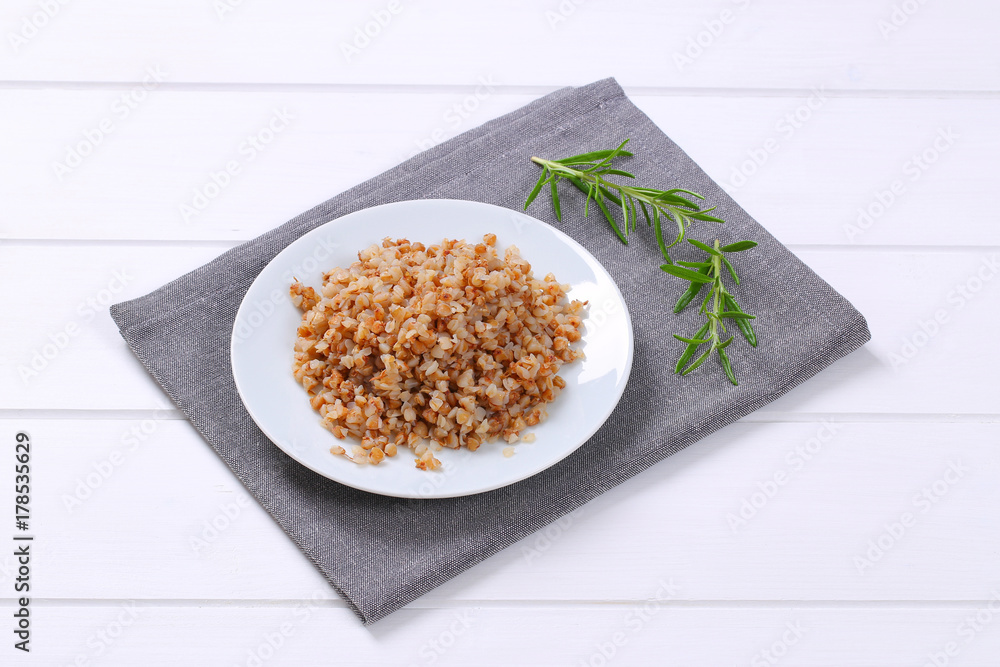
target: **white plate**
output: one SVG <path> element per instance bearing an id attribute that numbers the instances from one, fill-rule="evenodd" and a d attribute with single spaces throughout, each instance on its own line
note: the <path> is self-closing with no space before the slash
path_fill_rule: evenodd
<path id="1" fill-rule="evenodd" d="M 293 242 L 266 266 L 249 289 L 237 313 L 231 345 L 233 376 L 243 402 L 260 429 L 285 453 L 317 473 L 349 486 L 383 495 L 410 498 L 440 498 L 462 496 L 499 488 L 543 471 L 579 448 L 606 420 L 621 397 L 632 366 L 633 332 L 627 309 L 617 286 L 599 262 L 574 240 L 545 223 L 506 208 L 460 200 L 414 200 L 373 207 L 330 221 Z M 346 267 L 357 260 L 357 252 L 388 236 L 433 244 L 447 237 L 477 241 L 486 233 L 496 233 L 498 249 L 516 244 L 538 278 L 552 271 L 560 282 L 571 284 L 570 298 L 589 301 L 582 344 L 586 357 L 564 366 L 560 373 L 568 384 L 556 401 L 547 405 L 548 419 L 527 431 L 537 434 L 534 443 L 516 443 L 513 457 L 503 457 L 504 441 L 485 444 L 476 451 L 443 449 L 436 455 L 443 467 L 435 472 L 416 469 L 412 452 L 404 448 L 377 466 L 359 465 L 328 451 L 333 444 L 346 444 L 321 427 L 319 414 L 310 407 L 306 392 L 292 376 L 293 343 L 302 314 L 291 302 L 287 291 L 294 277 L 319 289 L 323 273 L 335 267 Z"/>

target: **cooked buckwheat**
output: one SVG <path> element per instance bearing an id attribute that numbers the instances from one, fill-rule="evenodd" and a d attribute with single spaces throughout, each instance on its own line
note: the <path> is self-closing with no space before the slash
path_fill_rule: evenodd
<path id="1" fill-rule="evenodd" d="M 377 464 L 404 445 L 415 451 L 417 468 L 431 470 L 441 466 L 433 451 L 441 447 L 477 449 L 484 442 L 500 438 L 514 444 L 523 430 L 546 418 L 545 404 L 555 399 L 566 382 L 556 374 L 562 365 L 584 356 L 571 345 L 581 338 L 583 302 L 567 300 L 568 285 L 560 285 L 551 273 L 539 281 L 513 245 L 499 257 L 494 234 L 487 234 L 477 245 L 448 239 L 429 247 L 403 239 L 387 239 L 358 253 L 359 262 L 327 272 L 320 292 L 296 282 L 289 288 L 294 303 L 304 312 L 294 350 L 294 376 L 308 392 L 311 405 L 322 416 L 322 424 L 338 438 L 357 437 L 361 445 L 330 450 L 361 464 Z"/>

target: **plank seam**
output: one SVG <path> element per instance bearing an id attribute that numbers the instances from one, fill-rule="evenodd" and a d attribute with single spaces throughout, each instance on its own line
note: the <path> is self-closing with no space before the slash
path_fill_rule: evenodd
<path id="1" fill-rule="evenodd" d="M 934 609 L 955 610 L 975 610 L 993 598 L 979 600 L 972 599 L 950 600 L 678 600 L 656 600 L 662 608 L 692 609 L 747 610 L 778 609 L 825 610 L 904 609 L 919 611 Z M 314 606 L 351 611 L 344 600 L 329 598 L 248 599 L 110 598 L 103 599 L 83 598 L 47 598 L 32 598 L 32 604 L 43 607 L 87 608 L 92 607 L 115 607 L 127 603 L 142 607 L 272 609 L 282 609 L 308 603 Z M 650 601 L 650 598 L 622 598 L 618 599 L 584 599 L 580 600 L 558 599 L 418 600 L 402 610 L 449 609 L 470 607 L 498 609 L 551 608 L 577 607 L 582 608 L 611 608 L 628 607 Z M 0 598 L 1 604 L 14 604 L 14 598 Z"/>
<path id="2" fill-rule="evenodd" d="M 310 93 L 379 94 L 473 94 L 481 84 L 325 83 L 163 81 L 158 84 L 158 90 L 182 92 Z M 691 96 L 714 97 L 808 97 L 815 93 L 812 88 L 796 87 L 780 88 L 750 87 L 746 88 L 681 86 L 634 86 L 622 85 L 628 96 L 643 97 L 674 97 Z M 913 99 L 1000 99 L 1000 89 L 872 89 L 824 88 L 824 94 L 831 97 L 864 99 L 883 98 Z M 136 80 L 113 81 L 109 80 L 8 80 L 0 80 L 0 90 L 126 90 L 142 83 Z M 565 86 L 557 84 L 548 85 L 534 84 L 494 84 L 495 95 L 543 95 Z"/>

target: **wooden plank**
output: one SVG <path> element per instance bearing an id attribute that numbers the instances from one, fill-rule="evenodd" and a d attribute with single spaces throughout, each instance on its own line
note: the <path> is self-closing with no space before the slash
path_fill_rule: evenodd
<path id="1" fill-rule="evenodd" d="M 664 97 L 639 97 L 636 103 L 745 208 L 784 243 L 796 244 L 913 245 L 998 245 L 1000 237 L 987 229 L 996 216 L 983 212 L 978 193 L 991 187 L 986 163 L 993 150 L 1000 149 L 1000 139 L 988 129 L 999 108 L 993 100 L 891 99 L 847 99 L 818 93 L 806 98 L 771 98 L 749 99 L 710 98 L 674 100 Z M 941 211 L 950 220 L 945 234 L 932 211 Z"/>
<path id="2" fill-rule="evenodd" d="M 797 255 L 856 306 L 867 318 L 874 339 L 866 346 L 771 404 L 768 409 L 778 411 L 890 413 L 923 414 L 996 414 L 997 400 L 976 378 L 991 377 L 1000 370 L 1000 361 L 985 346 L 970 344 L 967 331 L 995 328 L 1000 316 L 992 306 L 1000 280 L 1000 254 L 991 250 L 889 253 L 885 252 L 838 252 L 834 250 L 801 251 Z"/>
<path id="3" fill-rule="evenodd" d="M 975 2 L 874 4 L 860 0 L 818 5 L 779 0 L 761 4 L 752 0 L 718 0 L 695 4 L 673 1 L 535 3 L 528 0 L 491 4 L 475 14 L 457 0 L 425 4 L 385 0 L 344 4 L 301 0 L 275 5 L 222 0 L 214 4 L 195 0 L 146 2 L 143 11 L 125 11 L 122 2 L 101 0 L 78 6 L 58 5 L 47 19 L 32 0 L 5 2 L 0 21 L 7 29 L 0 78 L 19 81 L 137 81 L 147 65 L 160 65 L 174 82 L 241 82 L 474 85 L 481 75 L 506 84 L 546 86 L 584 83 L 613 72 L 627 85 L 709 88 L 807 88 L 822 83 L 842 89 L 996 90 L 1000 81 L 1000 59 L 991 45 L 999 10 L 994 3 Z M 595 35 L 605 35 L 610 25 L 619 31 L 612 48 L 594 48 Z M 540 48 L 551 55 L 572 53 L 572 57 L 538 58 Z"/>
<path id="4" fill-rule="evenodd" d="M 741 423 L 714 434 L 426 595 L 422 604 L 459 600 L 643 600 L 650 581 L 669 577 L 681 584 L 683 600 L 982 600 L 988 583 L 1000 580 L 995 554 L 1000 547 L 1000 528 L 989 518 L 1000 497 L 999 425 L 995 423 L 858 423 L 823 421 L 800 423 Z M 320 575 L 186 422 L 175 420 L 7 420 L 2 421 L 4 438 L 27 429 L 34 444 L 35 484 L 32 529 L 36 536 L 36 597 L 65 599 L 304 599 L 328 586 Z M 13 560 L 0 558 L 0 585 L 13 576 Z"/>
<path id="5" fill-rule="evenodd" d="M 184 272 L 192 270 L 221 253 L 221 247 L 59 246 L 5 247 L 0 247 L 2 283 L 12 287 L 3 294 L 17 310 L 0 332 L 0 339 L 11 344 L 0 351 L 5 373 L 0 389 L 0 403 L 6 408 L 65 409 L 109 407 L 167 409 L 173 405 L 131 353 L 107 312 L 110 304 L 147 293 Z"/>
<path id="6" fill-rule="evenodd" d="M 764 409 L 782 413 L 920 413 L 995 414 L 998 409 L 993 395 L 968 379 L 1000 375 L 1000 358 L 983 347 L 970 344 L 968 331 L 992 331 L 1000 317 L 992 306 L 1000 280 L 995 279 L 997 254 L 990 251 L 937 251 L 807 250 L 797 254 L 866 314 L 875 340 Z M 0 281 L 19 287 L 3 294 L 1 303 L 8 314 L 7 326 L 0 330 L 0 346 L 4 381 L 0 386 L 0 405 L 10 409 L 161 409 L 169 406 L 164 395 L 129 352 L 105 309 L 109 303 L 143 294 L 214 257 L 223 248 L 151 245 L 27 245 L 0 247 Z"/>
<path id="7" fill-rule="evenodd" d="M 126 603 L 97 606 L 55 606 L 43 603 L 36 608 L 36 628 L 30 658 L 15 656 L 13 665 L 68 665 L 78 658 L 90 661 L 79 664 L 172 666 L 177 664 L 266 665 L 334 664 L 343 665 L 556 665 L 661 664 L 666 655 L 672 665 L 759 665 L 792 664 L 804 667 L 858 667 L 894 664 L 959 664 L 971 667 L 991 667 L 1000 648 L 1000 636 L 991 625 L 977 624 L 976 613 L 996 619 L 985 603 L 948 608 L 700 608 L 672 607 L 669 601 L 650 601 L 643 605 L 607 607 L 550 606 L 505 608 L 465 606 L 451 609 L 406 609 L 367 629 L 347 610 L 303 602 L 281 607 L 163 607 Z M 656 595 L 656 582 L 649 582 L 650 595 Z"/>
<path id="8" fill-rule="evenodd" d="M 536 95 L 451 92 L 402 93 L 153 91 L 132 109 L 120 99 L 126 90 L 0 90 L 0 123 L 19 130 L 5 137 L 7 159 L 0 161 L 0 238 L 85 239 L 246 240 L 264 232 L 325 199 L 391 167 L 416 152 L 527 103 Z M 992 159 L 1000 150 L 1000 140 L 993 128 L 1000 100 L 912 99 L 844 99 L 821 94 L 796 97 L 661 96 L 640 93 L 632 96 L 638 105 L 776 236 L 788 244 L 1000 245 L 996 216 L 981 211 L 981 193 L 992 187 Z M 937 211 L 947 211 L 948 233 L 943 236 Z"/>

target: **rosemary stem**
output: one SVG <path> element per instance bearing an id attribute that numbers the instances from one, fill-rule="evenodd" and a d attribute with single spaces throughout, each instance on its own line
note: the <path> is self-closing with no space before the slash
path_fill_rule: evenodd
<path id="1" fill-rule="evenodd" d="M 718 345 L 718 333 L 717 328 L 719 324 L 718 314 L 720 311 L 719 306 L 719 302 L 723 288 L 721 277 L 722 268 L 721 263 L 721 255 L 711 255 L 714 297 L 713 298 L 712 311 L 716 316 L 711 318 L 711 339 L 713 348 Z M 714 249 L 719 250 L 720 246 L 719 240 L 715 239 Z"/>

